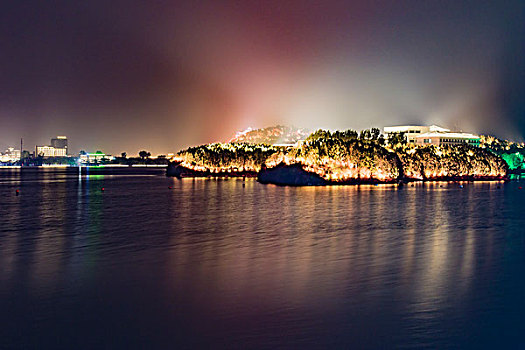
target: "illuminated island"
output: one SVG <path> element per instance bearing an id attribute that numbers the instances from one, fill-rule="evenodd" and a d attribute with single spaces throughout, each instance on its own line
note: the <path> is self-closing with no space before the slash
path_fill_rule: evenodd
<path id="1" fill-rule="evenodd" d="M 509 167 L 502 157 L 485 148 L 467 144 L 455 145 L 420 145 L 406 142 L 404 134 L 392 134 L 387 141 L 378 129 L 364 130 L 360 134 L 352 130 L 334 132 L 319 130 L 293 145 L 278 145 L 239 143 L 218 143 L 189 148 L 179 152 L 177 158 L 168 166 L 167 175 L 179 177 L 233 177 L 244 176 L 255 177 L 262 183 L 294 186 L 393 183 L 410 181 L 465 180 L 497 180 L 506 179 Z"/>

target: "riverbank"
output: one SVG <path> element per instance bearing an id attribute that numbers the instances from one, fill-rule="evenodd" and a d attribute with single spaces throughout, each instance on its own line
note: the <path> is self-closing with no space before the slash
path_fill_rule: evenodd
<path id="1" fill-rule="evenodd" d="M 257 177 L 258 173 L 254 171 L 240 171 L 231 169 L 223 171 L 212 171 L 211 169 L 201 170 L 196 170 L 185 167 L 179 163 L 169 163 L 166 172 L 166 176 L 171 177 L 181 178 L 190 177 L 253 177 Z"/>
<path id="2" fill-rule="evenodd" d="M 25 167 L 0 167 L 0 182 L 5 181 L 10 178 L 17 178 L 26 179 L 34 177 L 38 178 L 45 175 L 48 176 L 56 176 L 61 179 L 70 177 L 75 178 L 98 178 L 106 176 L 160 176 L 164 176 L 166 172 L 166 167 L 102 167 L 98 166 L 80 167 L 29 167 L 23 166 Z"/>
<path id="3" fill-rule="evenodd" d="M 168 165 L 166 175 L 170 177 L 183 178 L 202 178 L 217 177 L 221 178 L 236 177 L 248 177 L 257 178 L 257 181 L 263 184 L 274 184 L 282 186 L 316 186 L 339 185 L 380 184 L 404 184 L 412 182 L 445 181 L 499 181 L 508 180 L 508 175 L 496 175 L 492 176 L 486 175 L 435 176 L 431 176 L 420 179 L 403 176 L 394 179 L 390 178 L 381 180 L 374 178 L 352 178 L 345 180 L 328 180 L 316 173 L 305 170 L 301 164 L 295 164 L 287 165 L 282 163 L 274 167 L 261 169 L 259 172 L 249 171 L 232 171 L 214 172 L 210 170 L 200 171 L 190 169 L 178 164 L 172 164 Z"/>
<path id="4" fill-rule="evenodd" d="M 405 177 L 400 177 L 396 179 L 380 180 L 371 178 L 359 179 L 352 179 L 341 181 L 333 181 L 327 180 L 315 173 L 304 170 L 301 165 L 297 164 L 289 165 L 281 164 L 273 168 L 261 170 L 258 174 L 258 182 L 265 184 L 274 184 L 282 186 L 315 186 L 338 185 L 380 184 L 396 183 L 400 185 L 412 182 L 424 182 L 431 181 L 435 182 L 444 181 L 498 181 L 507 180 L 508 176 L 477 176 L 473 175 L 453 176 L 439 176 L 422 179 L 417 179 Z"/>
<path id="5" fill-rule="evenodd" d="M 23 169 L 32 168 L 132 168 L 130 167 L 137 168 L 165 168 L 169 165 L 162 164 L 164 165 L 159 165 L 153 164 L 149 165 L 145 164 L 125 165 L 121 164 L 111 164 L 89 165 L 65 165 L 58 164 L 54 165 L 39 165 L 31 166 L 9 165 L 0 165 L 0 169 L 14 169 L 25 168 Z"/>

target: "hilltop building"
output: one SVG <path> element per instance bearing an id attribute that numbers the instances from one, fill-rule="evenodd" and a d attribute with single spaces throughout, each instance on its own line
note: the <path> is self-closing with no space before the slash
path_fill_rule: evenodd
<path id="1" fill-rule="evenodd" d="M 454 145 L 467 144 L 475 146 L 479 146 L 480 141 L 480 137 L 470 133 L 456 132 L 452 132 L 448 129 L 436 125 L 426 126 L 418 126 L 408 125 L 406 126 L 396 126 L 384 127 L 384 133 L 386 138 L 388 139 L 390 135 L 404 133 L 408 143 L 423 145 Z"/>
<path id="2" fill-rule="evenodd" d="M 36 146 L 35 155 L 45 157 L 66 157 L 68 149 L 67 150 L 68 145 L 68 141 L 66 136 L 59 136 L 51 139 L 51 145 Z"/>
<path id="3" fill-rule="evenodd" d="M 431 132 L 416 136 L 416 144 L 423 145 L 453 145 L 468 144 L 474 146 L 479 147 L 480 141 L 480 137 L 476 135 L 468 133 L 458 132 Z"/>
<path id="4" fill-rule="evenodd" d="M 405 126 L 394 126 L 384 127 L 384 132 L 386 140 L 393 134 L 399 134 L 404 133 L 408 143 L 416 143 L 416 139 L 419 135 L 434 132 L 448 132 L 451 130 L 444 128 L 440 127 L 436 125 L 424 126 L 407 125 Z"/>

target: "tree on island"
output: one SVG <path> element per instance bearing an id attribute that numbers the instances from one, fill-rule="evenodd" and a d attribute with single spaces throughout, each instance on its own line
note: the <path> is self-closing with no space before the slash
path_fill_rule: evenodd
<path id="1" fill-rule="evenodd" d="M 370 136 L 372 135 L 370 130 L 368 129 L 364 129 L 366 130 L 362 130 L 359 137 L 362 140 L 369 140 L 373 137 Z"/>
<path id="2" fill-rule="evenodd" d="M 371 131 L 371 139 L 374 140 L 378 140 L 381 134 L 380 129 L 376 128 L 373 128 L 369 131 Z"/>
<path id="3" fill-rule="evenodd" d="M 121 154 L 121 158 L 126 159 L 127 157 L 127 153 L 126 152 L 122 152 Z"/>
<path id="4" fill-rule="evenodd" d="M 143 150 L 139 152 L 139 157 L 143 160 L 144 160 L 150 157 L 151 155 L 151 153 L 144 150 Z"/>
<path id="5" fill-rule="evenodd" d="M 334 131 L 332 134 L 330 131 L 319 129 L 307 137 L 306 141 L 311 141 L 331 139 L 339 139 L 347 141 L 350 140 L 356 140 L 358 137 L 358 133 L 354 130 L 349 129 L 344 131 Z"/>
<path id="6" fill-rule="evenodd" d="M 392 149 L 402 149 L 406 144 L 407 146 L 407 142 L 404 131 L 400 133 L 393 133 L 389 135 L 388 143 Z"/>

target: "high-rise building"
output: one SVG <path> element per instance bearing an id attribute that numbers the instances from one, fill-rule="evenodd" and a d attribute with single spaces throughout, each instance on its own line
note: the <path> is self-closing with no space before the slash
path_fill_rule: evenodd
<path id="1" fill-rule="evenodd" d="M 64 148 L 66 149 L 66 153 L 67 155 L 68 141 L 66 136 L 57 136 L 56 138 L 52 138 L 51 141 L 51 147 L 58 148 Z"/>

